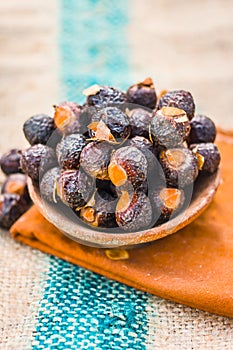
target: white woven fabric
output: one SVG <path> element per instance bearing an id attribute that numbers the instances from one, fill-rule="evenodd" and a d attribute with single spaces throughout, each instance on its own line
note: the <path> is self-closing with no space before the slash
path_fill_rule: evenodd
<path id="1" fill-rule="evenodd" d="M 170 350 L 191 350 L 189 349 L 198 350 L 210 350 L 233 349 L 233 319 L 221 316 L 210 314 L 206 312 L 191 308 L 155 297 L 152 297 L 151 302 L 147 307 L 147 311 L 149 328 L 147 342 L 147 349 L 150 350 L 158 349 L 165 350 L 169 349 Z"/>
<path id="2" fill-rule="evenodd" d="M 0 229 L 0 245 L 1 249 L 0 258 L 0 343 L 0 349 L 5 350 L 9 350 L 20 349 L 24 350 L 31 349 L 32 334 L 36 326 L 36 318 L 40 300 L 43 294 L 43 285 L 46 278 L 46 273 L 49 267 L 49 256 L 42 253 L 27 246 L 14 242 L 11 238 L 9 232 Z"/>

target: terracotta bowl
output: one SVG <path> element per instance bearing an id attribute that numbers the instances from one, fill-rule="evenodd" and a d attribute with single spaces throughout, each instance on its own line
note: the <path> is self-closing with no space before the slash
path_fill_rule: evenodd
<path id="1" fill-rule="evenodd" d="M 220 183 L 221 178 L 220 173 L 220 169 L 216 173 L 208 176 L 201 176 L 196 182 L 194 187 L 191 201 L 188 208 L 168 222 L 158 226 L 148 229 L 142 231 L 126 233 L 113 233 L 106 230 L 97 231 L 84 224 L 80 224 L 80 220 L 72 220 L 61 210 L 57 210 L 57 208 L 49 205 L 42 200 L 38 190 L 33 185 L 30 179 L 28 181 L 29 192 L 34 203 L 45 218 L 71 239 L 85 245 L 103 248 L 112 248 L 117 247 L 128 248 L 151 242 L 176 232 L 195 220 L 207 207 L 211 202 Z"/>

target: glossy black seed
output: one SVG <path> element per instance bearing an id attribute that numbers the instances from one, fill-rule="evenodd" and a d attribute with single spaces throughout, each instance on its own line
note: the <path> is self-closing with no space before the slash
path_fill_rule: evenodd
<path id="1" fill-rule="evenodd" d="M 87 125 L 89 124 L 90 120 L 90 115 L 84 111 L 84 108 L 80 105 L 74 102 L 68 101 L 60 103 L 58 106 L 54 106 L 55 110 L 54 117 L 54 122 L 56 126 L 61 132 L 61 133 L 65 135 L 79 133 L 85 133 L 87 130 Z"/>
<path id="2" fill-rule="evenodd" d="M 30 205 L 30 204 L 23 200 L 21 196 L 17 194 L 13 193 L 7 193 L 0 195 L 0 227 L 4 228 L 9 229 L 18 218 L 25 212 L 29 209 Z"/>
<path id="3" fill-rule="evenodd" d="M 85 137 L 81 134 L 72 134 L 66 136 L 62 138 L 61 142 L 57 145 L 56 149 L 56 153 L 59 165 L 64 169 L 78 169 L 80 156 L 82 150 L 86 145 L 87 143 Z"/>
<path id="4" fill-rule="evenodd" d="M 7 175 L 15 173 L 21 173 L 22 171 L 20 167 L 20 160 L 22 151 L 18 149 L 11 149 L 10 151 L 2 155 L 0 162 L 1 170 Z"/>
<path id="5" fill-rule="evenodd" d="M 58 182 L 58 194 L 62 201 L 69 206 L 74 209 L 79 209 L 87 204 L 88 201 L 91 197 L 93 193 L 93 179 L 89 176 L 83 171 L 79 170 L 67 170 L 62 172 Z"/>
<path id="6" fill-rule="evenodd" d="M 117 200 L 109 196 L 105 196 L 99 194 L 97 191 L 91 204 L 81 209 L 80 214 L 81 219 L 88 224 L 95 227 L 110 228 L 117 227 L 115 215 L 115 211 Z"/>
<path id="7" fill-rule="evenodd" d="M 118 104 L 122 104 L 126 102 L 126 95 L 122 91 L 117 89 L 113 87 L 105 86 L 98 86 L 95 91 L 90 91 L 90 95 L 87 96 L 87 105 L 89 106 L 93 106 L 99 108 L 106 107 L 110 105 Z"/>
<path id="8" fill-rule="evenodd" d="M 195 104 L 192 96 L 190 92 L 182 90 L 173 90 L 175 91 L 170 91 L 165 94 L 160 98 L 158 106 L 158 109 L 161 109 L 163 107 L 175 107 L 181 109 L 185 111 L 190 121 L 193 117 L 195 112 Z"/>
<path id="9" fill-rule="evenodd" d="M 168 186 L 176 188 L 182 188 L 191 184 L 195 181 L 198 175 L 198 162 L 197 158 L 193 153 L 193 152 L 188 149 L 184 148 L 175 148 L 173 149 L 165 150 L 161 152 L 160 157 L 160 162 L 165 175 L 166 180 Z"/>
<path id="10" fill-rule="evenodd" d="M 157 225 L 165 222 L 172 218 L 178 213 L 179 213 L 183 206 L 185 201 L 185 195 L 183 190 L 182 189 L 170 188 L 162 188 L 160 189 L 152 192 L 150 196 L 151 203 L 153 211 L 153 218 Z"/>
<path id="11" fill-rule="evenodd" d="M 191 129 L 189 137 L 189 144 L 202 143 L 214 142 L 216 137 L 216 127 L 214 123 L 209 117 L 202 115 L 197 115 L 191 120 L 190 125 L 191 123 Z"/>
<path id="12" fill-rule="evenodd" d="M 33 116 L 26 121 L 23 126 L 23 131 L 26 138 L 31 145 L 39 144 L 46 144 L 48 141 L 51 135 L 55 129 L 54 121 L 53 118 L 52 118 L 45 114 L 39 114 Z"/>
<path id="13" fill-rule="evenodd" d="M 61 170 L 59 167 L 55 167 L 49 170 L 44 174 L 40 183 L 40 194 L 42 198 L 43 199 L 51 203 L 57 203 L 59 199 L 59 197 L 57 193 L 57 186 L 59 178 L 60 178 Z"/>
<path id="14" fill-rule="evenodd" d="M 125 231 L 136 231 L 147 228 L 151 225 L 152 217 L 152 209 L 150 201 L 148 197 L 144 193 L 140 192 L 129 193 L 125 191 L 123 191 L 121 196 L 117 204 L 116 209 L 116 221 L 119 227 L 120 227 Z"/>
<path id="15" fill-rule="evenodd" d="M 131 129 L 131 137 L 138 136 L 143 136 L 147 138 L 149 137 L 149 127 L 152 117 L 152 112 L 150 112 L 144 109 L 140 108 L 137 108 L 132 110 L 128 113 L 129 117 L 129 121 Z"/>
<path id="16" fill-rule="evenodd" d="M 185 112 L 177 108 L 169 107 L 163 107 L 162 109 L 157 111 L 154 115 L 151 121 L 150 128 L 150 134 L 155 146 L 158 150 L 163 148 L 165 149 L 177 147 L 182 147 L 185 140 L 187 139 L 191 129 L 189 121 Z"/>
<path id="17" fill-rule="evenodd" d="M 140 150 L 135 147 L 130 146 L 126 146 L 120 148 L 113 153 L 108 169 L 110 179 L 115 186 L 121 188 L 119 189 L 127 188 L 127 190 L 138 190 L 143 187 L 145 183 L 147 178 L 148 168 L 147 160 L 144 154 Z"/>
<path id="18" fill-rule="evenodd" d="M 148 78 L 141 82 L 133 85 L 129 87 L 126 93 L 127 99 L 128 102 L 131 103 L 147 107 L 147 108 L 154 109 L 156 105 L 157 100 L 157 96 L 155 90 L 153 82 L 151 78 Z"/>
<path id="19" fill-rule="evenodd" d="M 43 175 L 44 172 L 57 165 L 55 154 L 53 150 L 53 149 L 45 145 L 39 144 L 32 146 L 26 150 L 22 152 L 22 155 L 20 163 L 23 171 L 26 174 L 36 183 L 38 183 L 39 179 L 39 177 Z"/>
<path id="20" fill-rule="evenodd" d="M 109 180 L 108 171 L 108 166 L 113 149 L 112 145 L 106 142 L 91 142 L 85 146 L 82 151 L 80 157 L 80 167 L 87 173 L 91 176 L 97 178 L 104 180 Z"/>
<path id="21" fill-rule="evenodd" d="M 20 195 L 26 202 L 30 202 L 31 201 L 30 198 L 27 185 L 27 178 L 25 174 L 20 173 L 16 173 L 14 174 L 10 174 L 3 183 L 2 185 L 1 192 L 2 194 L 7 193 L 12 193 Z"/>
<path id="22" fill-rule="evenodd" d="M 198 144 L 195 144 L 190 146 L 190 148 L 195 155 L 201 155 L 201 164 L 200 168 L 203 172 L 212 173 L 213 173 L 218 169 L 221 159 L 220 151 L 216 145 L 212 143 L 202 143 Z"/>
<path id="23" fill-rule="evenodd" d="M 98 126 L 98 122 L 102 121 L 107 127 L 110 131 L 112 136 L 116 139 L 123 138 L 123 139 L 127 137 L 130 133 L 130 125 L 128 116 L 118 108 L 116 107 L 105 107 L 107 108 L 103 108 L 96 113 L 92 115 L 92 122 L 89 126 L 94 126 L 95 128 Z M 94 128 L 90 129 L 90 136 L 92 137 L 97 135 L 93 129 Z"/>

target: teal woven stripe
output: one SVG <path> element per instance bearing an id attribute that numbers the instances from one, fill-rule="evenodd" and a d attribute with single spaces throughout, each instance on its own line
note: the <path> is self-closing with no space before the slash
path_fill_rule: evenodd
<path id="1" fill-rule="evenodd" d="M 128 21 L 128 2 L 124 0 L 62 0 L 61 3 L 62 8 L 61 13 L 61 31 L 60 40 L 62 69 L 61 70 L 61 78 L 63 86 L 62 98 L 81 102 L 85 102 L 82 93 L 83 89 L 95 83 L 115 86 L 124 89 L 129 84 L 128 53 L 126 26 Z"/>
<path id="2" fill-rule="evenodd" d="M 51 258 L 51 264 L 50 271 L 47 278 L 47 285 L 40 306 L 40 311 L 38 317 L 39 324 L 34 335 L 33 349 L 51 349 L 58 350 L 62 349 L 115 350 L 127 349 L 134 350 L 142 350 L 146 348 L 145 343 L 147 332 L 147 328 L 145 311 L 145 307 L 147 300 L 147 295 L 121 284 L 107 279 L 82 268 L 73 265 L 56 258 Z"/>
<path id="3" fill-rule="evenodd" d="M 107 279 L 77 266 L 72 265 L 57 258 L 51 257 L 50 266 L 43 298 L 40 303 L 37 328 L 34 334 L 33 349 L 51 349 L 58 350 L 62 349 L 115 350 L 121 349 L 142 350 L 146 348 L 146 339 L 148 331 L 146 308 L 148 300 L 148 295 L 116 282 Z M 61 34 L 60 32 L 62 98 L 81 102 L 82 90 L 91 84 L 96 83 L 117 86 L 123 89 L 129 84 L 128 52 L 126 37 L 126 30 L 128 9 L 127 1 L 123 0 L 102 1 L 92 0 L 62 0 L 61 5 Z"/>

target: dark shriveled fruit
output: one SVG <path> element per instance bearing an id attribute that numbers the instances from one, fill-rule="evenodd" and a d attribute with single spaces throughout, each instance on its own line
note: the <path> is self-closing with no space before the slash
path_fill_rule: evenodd
<path id="1" fill-rule="evenodd" d="M 95 227 L 99 227 L 112 228 L 117 226 L 116 221 L 115 215 L 116 201 L 115 199 L 109 196 L 103 197 L 105 196 L 101 196 L 97 191 L 94 197 L 94 198 L 90 204 L 81 209 L 80 214 L 81 219 L 88 224 Z"/>
<path id="2" fill-rule="evenodd" d="M 181 109 L 185 111 L 190 121 L 193 117 L 195 112 L 195 104 L 192 96 L 190 92 L 183 90 L 173 90 L 175 91 L 170 91 L 165 94 L 160 98 L 158 106 L 158 109 L 161 109 L 163 107 L 175 107 Z"/>
<path id="3" fill-rule="evenodd" d="M 211 174 L 215 172 L 218 168 L 221 160 L 221 156 L 218 148 L 215 144 L 211 143 L 199 143 L 201 144 L 196 144 L 189 146 L 192 151 L 197 157 L 199 161 L 199 168 L 202 172 L 211 173 Z"/>
<path id="4" fill-rule="evenodd" d="M 189 144 L 201 143 L 214 142 L 216 137 L 216 127 L 214 123 L 211 119 L 206 116 L 202 115 L 197 115 L 191 120 L 190 125 L 191 123 L 191 129 L 188 141 L 189 141 Z"/>
<path id="5" fill-rule="evenodd" d="M 1 192 L 2 194 L 7 193 L 12 193 L 20 195 L 26 202 L 30 202 L 30 198 L 27 185 L 27 178 L 25 174 L 17 173 L 13 174 L 10 174 L 6 179 L 2 185 Z"/>
<path id="6" fill-rule="evenodd" d="M 136 231 L 147 228 L 150 226 L 152 219 L 152 209 L 151 204 L 148 198 L 144 193 L 140 192 L 128 193 L 127 191 L 123 191 L 119 200 L 116 207 L 116 221 L 119 227 L 121 227 L 125 231 Z"/>
<path id="7" fill-rule="evenodd" d="M 163 188 L 161 189 L 153 192 L 150 197 L 151 203 L 153 210 L 154 215 L 157 220 L 158 217 L 156 224 L 160 224 L 165 222 L 167 221 L 177 213 L 178 213 L 184 204 L 185 200 L 185 197 L 184 192 L 182 189 L 170 188 Z"/>
<path id="8" fill-rule="evenodd" d="M 109 178 L 116 187 L 125 188 L 133 190 L 138 190 L 144 186 L 147 176 L 147 171 L 148 167 L 147 160 L 144 154 L 140 150 L 135 147 L 130 146 L 126 146 L 120 148 L 113 153 L 108 169 Z"/>
<path id="9" fill-rule="evenodd" d="M 26 150 L 22 152 L 21 162 L 20 160 L 21 167 L 24 173 L 28 175 L 33 181 L 38 183 L 39 179 L 40 176 L 45 172 L 51 168 L 57 165 L 55 154 L 52 148 L 49 147 L 45 145 L 39 144 L 32 146 Z"/>
<path id="10" fill-rule="evenodd" d="M 157 100 L 157 96 L 155 91 L 154 84 L 151 78 L 146 78 L 145 80 L 139 83 L 133 85 L 129 87 L 126 93 L 127 99 L 128 102 L 131 103 L 147 107 L 151 109 L 154 109 L 156 105 Z"/>
<path id="11" fill-rule="evenodd" d="M 6 193 L 1 195 L 0 196 L 0 227 L 4 228 L 9 229 L 13 224 L 25 211 L 29 209 L 30 204 L 23 200 L 21 196 L 17 194 L 13 193 Z"/>
<path id="12" fill-rule="evenodd" d="M 126 94 L 121 91 L 113 87 L 106 86 L 102 86 L 94 85 L 85 90 L 84 89 L 84 93 L 87 97 L 87 105 L 89 106 L 93 106 L 97 108 L 107 107 L 108 106 L 117 104 L 118 105 L 119 105 L 126 102 Z"/>
<path id="13" fill-rule="evenodd" d="M 157 111 L 154 115 L 151 121 L 150 128 L 150 134 L 156 148 L 165 148 L 165 149 L 183 146 L 183 142 L 187 139 L 191 129 L 189 121 L 186 114 L 183 110 L 177 108 L 169 107 L 163 107 L 162 109 Z"/>
<path id="14" fill-rule="evenodd" d="M 46 144 L 48 141 L 51 135 L 55 129 L 54 121 L 53 118 L 52 118 L 45 114 L 39 114 L 33 116 L 26 121 L 23 126 L 23 131 L 26 138 L 31 145 L 39 144 Z"/>
<path id="15" fill-rule="evenodd" d="M 130 133 L 130 125 L 128 116 L 118 108 L 116 107 L 105 107 L 107 108 L 103 108 L 93 115 L 91 124 L 89 124 L 90 134 L 91 137 L 96 137 L 96 138 L 101 140 L 101 137 L 98 137 L 97 130 L 98 130 L 98 126 L 102 124 L 106 125 L 110 132 L 109 138 L 102 138 L 105 140 L 112 140 L 121 138 L 125 139 Z M 99 122 L 103 122 L 101 123 L 99 125 Z"/>
<path id="16" fill-rule="evenodd" d="M 128 112 L 130 126 L 131 128 L 131 137 L 138 136 L 143 136 L 147 138 L 149 137 L 149 127 L 152 117 L 152 112 L 150 112 L 142 108 L 136 108 Z"/>
<path id="17" fill-rule="evenodd" d="M 40 183 L 40 192 L 41 198 L 51 203 L 55 203 L 58 202 L 59 198 L 57 194 L 57 183 L 60 177 L 61 171 L 60 167 L 55 167 L 49 170 L 44 174 Z"/>
<path id="18" fill-rule="evenodd" d="M 93 179 L 84 172 L 80 170 L 67 170 L 62 172 L 60 177 L 58 181 L 57 192 L 62 201 L 70 207 L 74 209 L 79 209 L 87 204 L 93 193 Z"/>
<path id="19" fill-rule="evenodd" d="M 160 163 L 164 172 L 166 180 L 168 186 L 178 188 L 182 188 L 191 184 L 195 181 L 198 175 L 198 162 L 197 158 L 193 153 L 193 152 L 186 148 L 173 148 L 175 149 L 163 150 L 160 154 Z"/>
<path id="20" fill-rule="evenodd" d="M 87 131 L 86 126 L 90 121 L 89 116 L 87 113 L 83 113 L 83 107 L 78 104 L 74 102 L 68 101 L 66 101 L 57 106 L 54 106 L 55 110 L 54 115 L 54 122 L 56 126 L 61 132 L 61 133 L 65 135 L 77 133 L 83 133 Z"/>
<path id="21" fill-rule="evenodd" d="M 0 162 L 1 170 L 7 175 L 15 173 L 21 173 L 22 171 L 20 167 L 20 160 L 22 151 L 18 149 L 11 149 L 10 151 L 2 155 Z"/>
<path id="22" fill-rule="evenodd" d="M 176 131 L 184 141 L 187 140 L 188 137 L 190 133 L 191 127 L 187 115 L 185 111 L 174 107 L 163 107 L 157 112 L 163 114 L 165 118 L 167 118 L 171 123 L 175 127 Z"/>
<path id="23" fill-rule="evenodd" d="M 113 150 L 113 146 L 106 142 L 91 142 L 85 146 L 82 151 L 80 157 L 80 167 L 88 174 L 93 177 L 98 178 L 104 180 L 109 180 L 108 171 L 108 165 L 110 160 L 111 154 Z"/>
<path id="24" fill-rule="evenodd" d="M 85 137 L 81 134 L 72 134 L 70 135 L 64 136 L 61 141 L 57 146 L 56 149 L 56 153 L 59 165 L 64 169 L 68 170 L 69 169 L 78 169 L 80 156 L 82 150 L 86 145 L 87 143 Z"/>

